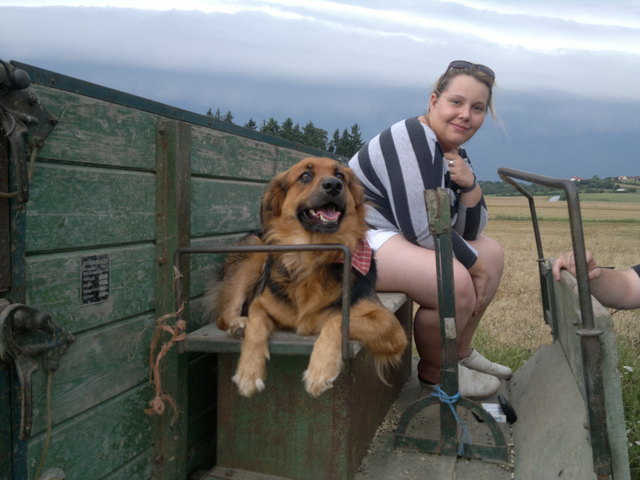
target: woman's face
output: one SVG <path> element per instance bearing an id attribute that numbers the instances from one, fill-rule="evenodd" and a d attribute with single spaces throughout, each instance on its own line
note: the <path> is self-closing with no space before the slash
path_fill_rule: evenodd
<path id="1" fill-rule="evenodd" d="M 444 152 L 448 152 L 458 147 L 469 140 L 482 125 L 487 111 L 489 96 L 489 89 L 485 84 L 466 74 L 459 74 L 452 78 L 449 83 L 448 87 L 438 98 L 434 92 L 431 96 L 428 117 L 430 127 L 434 132 Z"/>

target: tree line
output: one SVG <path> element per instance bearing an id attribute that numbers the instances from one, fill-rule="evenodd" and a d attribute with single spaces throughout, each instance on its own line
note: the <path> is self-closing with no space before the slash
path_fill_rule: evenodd
<path id="1" fill-rule="evenodd" d="M 260 126 L 251 118 L 241 126 L 245 128 L 288 140 L 349 158 L 356 154 L 364 145 L 360 129 L 357 123 L 349 129 L 335 130 L 330 139 L 327 130 L 316 127 L 313 122 L 309 121 L 302 127 L 290 118 L 286 118 L 281 124 L 271 116 L 268 120 L 263 120 Z M 233 114 L 229 111 L 224 114 L 218 109 L 213 113 L 210 107 L 206 114 L 208 118 L 236 125 Z"/>

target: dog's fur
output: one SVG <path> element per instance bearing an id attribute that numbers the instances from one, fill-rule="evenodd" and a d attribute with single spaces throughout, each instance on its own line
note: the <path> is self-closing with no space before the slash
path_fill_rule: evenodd
<path id="1" fill-rule="evenodd" d="M 269 357 L 268 339 L 271 332 L 278 329 L 293 330 L 302 335 L 318 335 L 307 369 L 303 376 L 306 390 L 315 397 L 331 387 L 342 367 L 341 346 L 341 319 L 342 253 L 335 251 L 298 251 L 300 252 L 230 254 L 225 261 L 222 284 L 205 296 L 205 310 L 217 313 L 217 325 L 233 334 L 245 331 L 238 367 L 233 379 L 241 394 L 248 397 L 265 388 L 266 361 Z M 364 219 L 365 206 L 362 186 L 351 170 L 338 162 L 327 158 L 306 158 L 270 181 L 262 200 L 261 209 L 262 233 L 245 237 L 242 243 L 250 245 L 307 244 L 345 244 L 353 251 L 364 237 L 367 228 Z M 385 366 L 397 364 L 408 343 L 406 334 L 394 315 L 382 306 L 374 290 L 375 266 L 372 259 L 372 269 L 366 276 L 352 268 L 350 338 L 360 341 L 373 353 L 376 367 L 381 379 Z M 248 315 L 244 316 L 243 307 L 248 304 Z M 261 283 L 262 291 L 256 292 Z"/>

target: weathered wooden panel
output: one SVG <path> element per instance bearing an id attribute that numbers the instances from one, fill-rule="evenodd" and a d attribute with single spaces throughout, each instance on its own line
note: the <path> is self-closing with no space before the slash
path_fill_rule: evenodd
<path id="1" fill-rule="evenodd" d="M 620 374 L 617 368 L 618 359 L 615 333 L 612 320 L 607 310 L 592 296 L 592 304 L 595 328 L 602 332 L 599 338 L 602 355 L 601 369 L 606 409 L 606 421 L 614 478 L 629 479 L 626 431 L 624 420 L 624 410 L 621 393 Z M 582 328 L 577 283 L 576 278 L 565 272 L 560 284 L 554 284 L 552 291 L 558 311 L 558 342 L 561 346 L 567 362 L 581 395 L 581 400 L 586 403 L 586 393 L 581 338 L 577 332 Z"/>
<path id="2" fill-rule="evenodd" d="M 121 468 L 103 478 L 103 480 L 142 480 L 150 478 L 152 469 L 149 460 L 153 453 L 151 448 L 144 451 L 134 459 L 130 461 Z"/>
<path id="3" fill-rule="evenodd" d="M 251 179 L 267 181 L 273 177 L 277 169 L 276 156 L 276 146 L 252 139 L 235 135 L 229 133 L 201 127 L 193 128 L 192 143 L 192 171 L 194 175 L 203 175 L 233 178 Z"/>
<path id="4" fill-rule="evenodd" d="M 148 113 L 138 110 L 71 93 L 40 86 L 34 86 L 33 90 L 40 100 L 58 121 L 57 125 L 46 141 L 39 157 L 64 160 L 66 162 L 72 162 L 126 167 L 153 170 L 155 166 L 155 133 L 156 117 Z"/>
<path id="5" fill-rule="evenodd" d="M 44 469 L 56 466 L 65 471 L 67 479 L 100 479 L 113 472 L 145 452 L 149 454 L 148 461 L 150 465 L 152 459 L 148 448 L 152 434 L 151 419 L 142 413 L 142 409 L 152 394 L 151 389 L 146 384 L 134 388 L 103 403 L 97 407 L 54 428 Z M 29 478 L 33 478 L 34 473 L 46 436 L 41 435 L 29 441 Z"/>
<path id="6" fill-rule="evenodd" d="M 27 226 L 27 250 L 31 252 L 43 250 L 52 250 L 108 244 L 118 244 L 152 240 L 154 236 L 154 195 L 155 183 L 153 174 L 128 171 L 46 164 L 37 165 L 28 211 Z"/>
<path id="7" fill-rule="evenodd" d="M 153 243 L 143 244 L 97 250 L 68 252 L 54 254 L 30 256 L 27 260 L 28 278 L 28 303 L 44 311 L 51 313 L 55 322 L 74 332 L 81 331 L 121 319 L 153 311 L 155 252 Z M 108 299 L 98 303 L 82 304 L 82 258 L 96 255 L 108 255 L 110 283 Z"/>
<path id="8" fill-rule="evenodd" d="M 216 454 L 215 449 L 216 410 L 217 358 L 213 355 L 189 354 L 188 399 L 188 413 L 187 428 L 188 436 L 187 471 L 191 471 L 194 467 L 210 468 L 215 465 Z"/>
<path id="9" fill-rule="evenodd" d="M 193 178 L 192 185 L 191 235 L 196 237 L 242 232 L 259 228 L 259 220 L 260 200 L 265 188 L 265 184 L 237 181 L 225 181 L 197 178 Z"/>
<path id="10" fill-rule="evenodd" d="M 191 271 L 190 298 L 196 297 L 202 294 L 210 283 L 215 280 L 226 256 L 225 254 L 195 254 L 190 256 L 191 261 L 190 265 Z M 213 247 L 224 245 L 231 245 L 237 242 L 245 233 L 232 235 L 224 235 L 213 237 L 206 237 L 193 239 L 191 243 L 192 247 L 200 248 Z"/>
<path id="11" fill-rule="evenodd" d="M 146 315 L 111 324 L 105 328 L 95 329 L 78 335 L 61 360 L 60 367 L 53 375 L 52 417 L 54 424 L 59 424 L 112 398 L 146 381 L 149 367 L 148 362 L 149 345 L 154 323 L 154 316 Z M 33 434 L 36 435 L 46 429 L 47 422 L 46 403 L 47 377 L 41 369 L 33 377 Z M 142 402 L 139 406 L 139 415 L 143 415 L 142 410 L 146 405 Z"/>
<path id="12" fill-rule="evenodd" d="M 296 163 L 304 158 L 311 157 L 315 155 L 304 152 L 290 149 L 282 147 L 278 148 L 277 168 L 277 172 L 281 172 L 289 168 Z M 322 153 L 318 151 L 317 155 L 321 155 Z"/>

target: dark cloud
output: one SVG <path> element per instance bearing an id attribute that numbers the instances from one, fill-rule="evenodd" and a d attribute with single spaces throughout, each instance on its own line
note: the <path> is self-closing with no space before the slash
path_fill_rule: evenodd
<path id="1" fill-rule="evenodd" d="M 638 29 L 584 25 L 562 19 L 543 19 L 486 11 L 450 2 L 351 2 L 369 10 L 358 17 L 359 10 L 321 12 L 302 6 L 287 10 L 295 17 L 284 18 L 253 11 L 230 14 L 189 11 L 148 11 L 127 9 L 50 7 L 38 8 L 1 7 L 0 59 L 13 59 L 202 114 L 209 108 L 233 112 L 237 123 L 290 117 L 301 124 L 311 121 L 330 132 L 358 123 L 367 139 L 400 118 L 423 113 L 431 84 L 452 58 L 465 58 L 490 65 L 497 72 L 496 105 L 501 124 L 490 121 L 472 141 L 470 153 L 482 178 L 495 178 L 498 165 L 536 171 L 551 176 L 637 174 L 640 121 L 640 56 L 631 53 L 566 49 L 550 51 L 522 47 L 518 42 L 498 44 L 478 32 L 493 28 L 503 37 L 525 29 L 542 40 L 570 29 L 574 39 L 587 39 L 594 33 L 607 42 L 621 34 L 638 36 Z M 396 14 L 413 15 L 415 21 L 405 21 Z"/>

